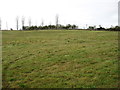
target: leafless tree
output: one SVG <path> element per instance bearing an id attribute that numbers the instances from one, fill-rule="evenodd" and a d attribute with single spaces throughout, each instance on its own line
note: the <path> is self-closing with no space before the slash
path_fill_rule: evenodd
<path id="1" fill-rule="evenodd" d="M 51 22 L 48 24 L 51 25 Z"/>
<path id="2" fill-rule="evenodd" d="M 8 30 L 8 24 L 6 20 L 6 30 Z"/>
<path id="3" fill-rule="evenodd" d="M 103 26 L 99 25 L 99 28 Z"/>
<path id="4" fill-rule="evenodd" d="M 44 24 L 44 20 L 42 20 L 41 24 L 42 28 Z"/>
<path id="5" fill-rule="evenodd" d="M 37 26 L 37 19 L 35 22 L 35 26 Z"/>
<path id="6" fill-rule="evenodd" d="M 28 21 L 29 27 L 31 26 L 31 19 L 30 17 Z"/>
<path id="7" fill-rule="evenodd" d="M 56 18 L 56 29 L 58 29 L 59 18 L 58 13 L 55 18 Z"/>
<path id="8" fill-rule="evenodd" d="M 86 29 L 88 29 L 88 25 L 86 23 Z"/>
<path id="9" fill-rule="evenodd" d="M 118 3 L 118 26 L 120 26 L 120 0 Z"/>
<path id="10" fill-rule="evenodd" d="M 1 29 L 1 17 L 0 19 L 0 31 Z"/>
<path id="11" fill-rule="evenodd" d="M 16 27 L 18 31 L 19 25 L 19 17 L 17 15 L 16 20 Z"/>
<path id="12" fill-rule="evenodd" d="M 24 30 L 25 18 L 26 17 L 22 16 L 22 30 Z"/>

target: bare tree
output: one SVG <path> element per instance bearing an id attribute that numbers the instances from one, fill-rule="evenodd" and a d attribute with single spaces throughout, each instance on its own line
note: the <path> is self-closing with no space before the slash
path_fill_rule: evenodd
<path id="1" fill-rule="evenodd" d="M 51 22 L 48 24 L 51 25 Z"/>
<path id="2" fill-rule="evenodd" d="M 25 18 L 26 17 L 22 16 L 22 30 L 24 30 Z"/>
<path id="3" fill-rule="evenodd" d="M 55 18 L 56 18 L 56 29 L 58 29 L 59 18 L 58 13 Z"/>
<path id="4" fill-rule="evenodd" d="M 99 25 L 99 28 L 103 26 Z"/>
<path id="5" fill-rule="evenodd" d="M 30 17 L 28 21 L 29 27 L 31 27 L 31 19 Z"/>
<path id="6" fill-rule="evenodd" d="M 1 29 L 1 17 L 0 19 L 0 31 Z"/>
<path id="7" fill-rule="evenodd" d="M 37 26 L 37 19 L 35 22 L 35 26 Z"/>
<path id="8" fill-rule="evenodd" d="M 6 20 L 6 30 L 8 30 L 8 24 Z"/>
<path id="9" fill-rule="evenodd" d="M 118 26 L 120 26 L 120 0 L 118 3 Z"/>
<path id="10" fill-rule="evenodd" d="M 19 25 L 19 17 L 17 15 L 16 20 L 16 27 L 18 31 Z"/>
<path id="11" fill-rule="evenodd" d="M 42 20 L 41 24 L 42 28 L 44 24 L 44 20 Z"/>
<path id="12" fill-rule="evenodd" d="M 86 29 L 88 29 L 88 25 L 86 23 Z"/>

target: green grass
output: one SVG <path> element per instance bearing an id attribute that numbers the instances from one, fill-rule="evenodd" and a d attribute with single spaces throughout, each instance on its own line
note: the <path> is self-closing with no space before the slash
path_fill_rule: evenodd
<path id="1" fill-rule="evenodd" d="M 43 30 L 39 31 L 4 31 L 2 32 L 3 38 L 3 42 L 2 40 L 3 45 L 2 49 L 3 49 L 2 53 L 3 53 L 3 87 L 6 88 L 116 88 L 118 84 L 118 32 L 101 31 L 97 31 L 67 30 L 46 30 L 47 31 Z"/>

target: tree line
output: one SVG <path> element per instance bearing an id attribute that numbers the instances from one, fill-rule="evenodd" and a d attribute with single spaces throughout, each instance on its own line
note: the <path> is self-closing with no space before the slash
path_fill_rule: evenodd
<path id="1" fill-rule="evenodd" d="M 66 26 L 59 24 L 57 25 L 52 25 L 38 26 L 24 26 L 22 27 L 24 31 L 25 30 L 42 30 L 55 29 L 78 29 L 78 26 L 76 25 L 67 24 Z"/>
<path id="2" fill-rule="evenodd" d="M 23 15 L 21 22 L 22 20 L 22 26 L 21 30 L 40 30 L 53 29 L 78 29 L 78 26 L 74 24 L 72 26 L 71 24 L 63 25 L 59 24 L 59 15 L 56 15 L 55 18 L 55 25 L 50 25 L 52 24 L 48 25 L 44 25 L 44 23 L 43 19 L 40 26 L 35 25 L 31 25 L 32 21 L 31 23 L 31 18 L 29 18 L 28 22 L 28 26 L 25 26 L 25 18 Z M 19 18 L 17 15 L 16 20 L 16 29 L 19 30 Z M 11 30 L 13 30 L 12 27 Z"/>
<path id="3" fill-rule="evenodd" d="M 89 28 L 87 29 L 92 30 L 99 30 L 112 31 L 120 31 L 120 26 L 111 27 L 109 28 L 105 28 L 100 25 L 99 24 L 99 28 L 96 28 L 96 26 L 89 26 Z"/>
<path id="4" fill-rule="evenodd" d="M 75 29 L 79 30 L 78 26 L 74 24 L 73 25 L 69 24 L 65 25 L 59 24 L 59 15 L 56 15 L 55 18 L 55 25 L 50 25 L 52 24 L 48 25 L 44 25 L 44 21 L 42 19 L 41 24 L 42 25 L 36 26 L 38 25 L 34 25 L 30 24 L 33 22 L 31 22 L 31 18 L 28 19 L 28 26 L 25 26 L 25 18 L 26 17 L 22 16 L 21 21 L 22 26 L 21 29 L 18 28 L 20 28 L 19 25 L 19 18 L 17 15 L 16 20 L 16 30 L 44 30 L 53 29 L 58 29 L 56 30 L 60 29 L 64 29 L 69 30 Z M 105 28 L 100 25 L 99 24 L 99 28 L 96 28 L 96 26 L 90 26 L 87 28 L 83 30 L 99 30 L 114 31 L 120 31 L 120 26 L 111 27 L 109 28 Z M 1 22 L 2 22 L 0 17 L 0 31 L 1 29 Z M 12 28 L 9 30 L 14 30 Z M 6 25 L 7 27 L 7 22 Z"/>

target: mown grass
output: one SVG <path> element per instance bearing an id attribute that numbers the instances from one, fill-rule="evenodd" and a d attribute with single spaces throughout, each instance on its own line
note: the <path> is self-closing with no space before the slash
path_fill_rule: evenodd
<path id="1" fill-rule="evenodd" d="M 43 30 L 41 31 L 3 31 L 3 45 L 2 49 L 3 57 L 2 61 L 3 65 L 3 87 L 6 88 L 116 88 L 118 84 L 118 32 L 100 31 L 95 31 L 63 30 Z"/>

